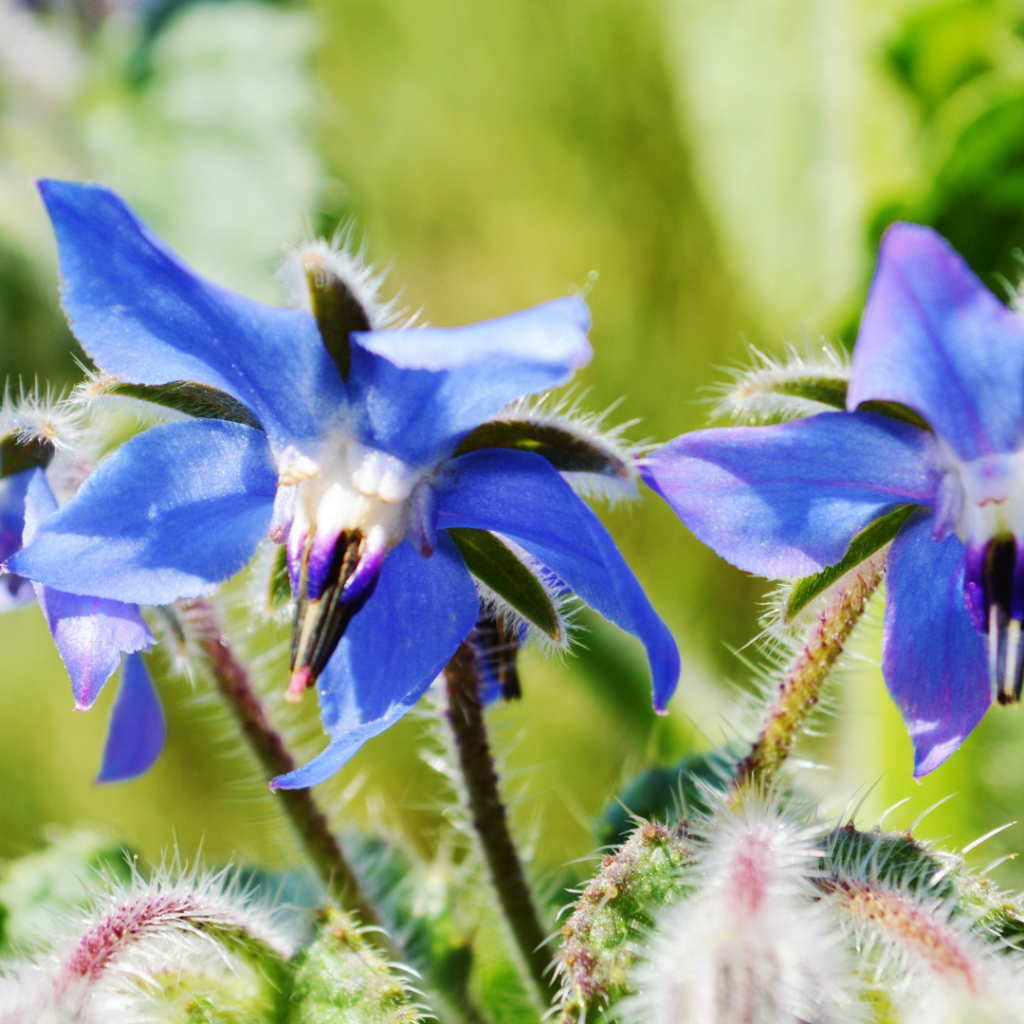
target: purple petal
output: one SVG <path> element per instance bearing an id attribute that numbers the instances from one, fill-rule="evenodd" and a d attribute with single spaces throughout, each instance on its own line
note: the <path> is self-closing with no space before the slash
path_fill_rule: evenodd
<path id="1" fill-rule="evenodd" d="M 887 593 L 883 642 L 883 671 L 890 692 L 901 713 L 914 745 L 915 779 L 936 769 L 956 750 L 981 719 L 991 702 L 985 640 L 970 622 L 964 595 L 965 548 L 954 534 L 938 542 L 933 539 L 932 515 L 920 511 L 908 520 L 894 541 L 888 558 Z"/>
<path id="2" fill-rule="evenodd" d="M 475 625 L 480 607 L 476 589 L 460 555 L 447 535 L 439 535 L 437 550 L 426 559 L 410 544 L 402 543 L 388 554 L 374 594 L 352 621 L 317 685 L 323 725 L 332 742 L 318 757 L 304 767 L 273 780 L 272 788 L 297 789 L 319 784 L 339 769 L 367 740 L 386 730 L 415 705 Z"/>
<path id="3" fill-rule="evenodd" d="M 559 299 L 491 321 L 451 329 L 431 328 L 354 333 L 349 384 L 357 433 L 367 443 L 415 464 L 427 464 L 452 451 L 462 436 L 514 400 L 561 385 L 590 360 L 592 352 L 587 336 L 591 317 L 583 299 L 576 297 Z"/>
<path id="4" fill-rule="evenodd" d="M 679 652 L 671 634 L 656 612 L 604 526 L 546 459 L 534 454 L 509 450 L 484 449 L 453 460 L 454 487 L 438 496 L 438 528 L 468 527 L 492 530 L 513 539 L 549 569 L 592 608 L 624 630 L 638 637 L 646 648 L 652 675 L 655 708 L 663 711 L 677 684 L 680 668 Z"/>
<path id="5" fill-rule="evenodd" d="M 100 464 L 73 500 L 46 521 L 29 544 L 8 561 L 11 570 L 57 589 L 139 603 L 164 604 L 181 597 L 209 593 L 245 565 L 270 523 L 277 478 L 264 433 L 239 424 L 210 420 L 193 420 L 154 427 L 128 441 Z"/>
<path id="6" fill-rule="evenodd" d="M 899 223 L 889 228 L 884 237 L 854 353 L 848 400 L 849 410 L 870 399 L 899 402 L 917 411 L 962 460 L 971 461 L 985 454 L 1017 451 L 1024 436 L 1024 323 L 986 288 L 949 244 L 928 227 Z"/>
<path id="7" fill-rule="evenodd" d="M 344 384 L 321 339 L 315 320 L 308 312 L 271 307 L 231 293 L 195 275 L 112 191 L 100 186 L 50 180 L 39 185 L 57 237 L 62 281 L 63 305 L 77 339 L 100 368 L 133 383 L 157 385 L 177 380 L 194 380 L 227 392 L 254 412 L 278 447 L 317 439 L 346 403 Z"/>
<path id="8" fill-rule="evenodd" d="M 162 750 L 166 734 L 166 727 L 160 701 L 144 662 L 139 654 L 132 654 L 125 659 L 120 689 L 112 711 L 100 772 L 95 781 L 102 783 L 126 781 L 137 777 L 149 769 L 155 762 Z"/>
<path id="9" fill-rule="evenodd" d="M 25 498 L 30 480 L 37 469 L 31 469 L 0 480 L 0 566 L 22 546 L 25 510 Z M 17 574 L 0 572 L 0 613 L 21 606 L 35 598 L 31 583 Z"/>
<path id="10" fill-rule="evenodd" d="M 853 537 L 889 507 L 903 503 L 930 504 L 940 479 L 934 465 L 934 440 L 922 430 L 876 414 L 827 413 L 774 426 L 712 429 L 686 434 L 655 451 L 645 461 L 641 475 L 665 499 L 693 533 L 725 559 L 744 570 L 770 577 L 807 576 L 841 560 Z"/>

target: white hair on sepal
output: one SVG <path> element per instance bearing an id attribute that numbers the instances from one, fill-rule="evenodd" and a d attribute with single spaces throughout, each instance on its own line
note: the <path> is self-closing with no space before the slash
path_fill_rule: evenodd
<path id="1" fill-rule="evenodd" d="M 558 624 L 559 638 L 552 637 L 527 619 L 517 610 L 476 576 L 472 576 L 483 611 L 499 614 L 515 632 L 525 629 L 528 639 L 533 641 L 545 655 L 564 655 L 570 648 L 575 631 L 574 616 L 580 605 L 579 599 L 570 593 L 566 593 L 555 575 L 545 566 L 524 549 L 505 535 L 494 533 L 495 537 L 511 551 L 543 588 L 554 609 Z"/>
<path id="2" fill-rule="evenodd" d="M 56 452 L 73 453 L 82 445 L 85 425 L 81 414 L 75 403 L 48 384 L 42 391 L 37 383 L 27 390 L 22 382 L 19 386 L 18 398 L 13 398 L 8 380 L 0 407 L 0 437 L 13 435 L 25 444 L 34 441 L 51 443 Z"/>
<path id="3" fill-rule="evenodd" d="M 600 413 L 583 411 L 582 403 L 589 392 L 571 387 L 559 397 L 550 392 L 516 401 L 488 422 L 521 421 L 560 429 L 592 450 L 600 458 L 604 459 L 611 472 L 605 473 L 559 470 L 562 476 L 580 497 L 606 500 L 611 505 L 638 498 L 639 459 L 654 447 L 648 440 L 636 442 L 627 440 L 624 433 L 641 421 L 636 417 L 611 427 L 605 425 L 606 421 L 625 399 L 619 398 Z"/>
<path id="4" fill-rule="evenodd" d="M 732 370 L 733 379 L 715 388 L 718 395 L 710 419 L 728 418 L 740 425 L 753 425 L 799 418 L 827 411 L 837 407 L 799 394 L 801 384 L 811 387 L 816 380 L 846 382 L 850 373 L 850 359 L 845 349 L 821 336 L 815 349 L 806 342 L 802 353 L 793 343 L 788 343 L 781 358 L 767 354 L 753 346 L 747 346 L 752 365 Z"/>
<path id="5" fill-rule="evenodd" d="M 662 912 L 641 964 L 632 972 L 631 985 L 635 993 L 621 1003 L 622 1019 L 638 1024 L 790 1024 L 860 1020 L 859 988 L 841 931 L 821 904 L 813 882 L 822 852 L 816 840 L 821 830 L 781 807 L 776 794 L 754 791 L 730 802 L 720 796 L 696 849 L 694 865 L 685 872 L 699 891 Z"/>
<path id="6" fill-rule="evenodd" d="M 365 238 L 357 249 L 354 245 L 354 223 L 339 226 L 330 242 L 321 237 L 287 249 L 285 259 L 278 271 L 278 277 L 292 305 L 310 311 L 311 303 L 307 272 L 329 275 L 341 280 L 366 315 L 372 329 L 404 329 L 414 326 L 420 318 L 420 311 L 410 314 L 399 307 L 400 295 L 386 301 L 381 299 L 380 293 L 390 267 L 378 272 L 374 265 L 367 262 Z"/>
<path id="7" fill-rule="evenodd" d="M 134 862 L 129 860 L 130 878 L 126 883 L 99 872 L 91 903 L 82 911 L 55 917 L 50 933 L 41 937 L 36 955 L 5 965 L 0 976 L 0 1020 L 7 1024 L 37 1024 L 41 1021 L 74 1021 L 78 1024 L 106 1024 L 150 1019 L 147 1012 L 166 989 L 165 979 L 190 974 L 221 974 L 230 984 L 248 964 L 257 985 L 262 963 L 288 960 L 299 946 L 302 927 L 296 918 L 258 897 L 236 868 L 230 867 L 209 873 L 183 867 L 177 857 L 145 877 Z"/>
<path id="8" fill-rule="evenodd" d="M 838 860 L 830 855 L 832 874 L 821 885 L 825 899 L 845 926 L 861 960 L 860 973 L 892 1003 L 899 1019 L 909 1024 L 1021 1024 L 1024 1020 L 1024 978 L 1019 963 L 1005 955 L 1005 944 L 985 940 L 973 929 L 986 924 L 971 919 L 981 912 L 942 887 L 951 871 L 963 869 L 962 858 L 920 843 L 920 866 L 904 860 L 893 861 L 898 876 L 888 877 L 885 843 L 910 842 L 908 835 L 873 833 L 873 844 L 862 852 Z"/>

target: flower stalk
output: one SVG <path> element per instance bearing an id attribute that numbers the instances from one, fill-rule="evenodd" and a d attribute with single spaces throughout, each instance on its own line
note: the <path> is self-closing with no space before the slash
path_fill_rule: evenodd
<path id="1" fill-rule="evenodd" d="M 244 667 L 235 656 L 220 628 L 215 609 L 209 601 L 200 598 L 180 602 L 194 624 L 199 647 L 207 661 L 215 686 L 230 708 L 250 747 L 270 779 L 294 770 L 297 763 L 272 725 Z M 343 908 L 356 913 L 363 925 L 380 926 L 381 920 L 330 828 L 326 814 L 318 805 L 310 789 L 282 790 L 277 795 L 308 856 L 333 898 L 337 899 Z M 390 942 L 382 932 L 374 939 L 390 947 Z"/>
<path id="2" fill-rule="evenodd" d="M 764 713 L 759 734 L 745 758 L 738 764 L 733 781 L 734 790 L 740 790 L 756 780 L 763 785 L 769 783 L 787 758 L 810 716 L 819 703 L 823 688 L 843 651 L 846 643 L 885 574 L 885 553 L 864 562 L 835 585 L 801 649 L 785 668 L 774 698 Z"/>
<path id="3" fill-rule="evenodd" d="M 549 969 L 551 958 L 545 947 L 548 937 L 535 904 L 521 859 L 511 835 L 506 809 L 500 795 L 498 778 L 486 730 L 483 702 L 480 695 L 481 675 L 476 653 L 470 642 L 464 642 L 444 670 L 447 707 L 444 716 L 451 730 L 467 807 L 491 881 L 515 942 L 537 990 L 546 1005 L 556 993 L 557 987 Z"/>

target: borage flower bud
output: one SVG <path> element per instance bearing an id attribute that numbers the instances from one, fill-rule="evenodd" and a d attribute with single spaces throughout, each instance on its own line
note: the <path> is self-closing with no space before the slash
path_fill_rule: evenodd
<path id="1" fill-rule="evenodd" d="M 54 586 L 155 605 L 209 593 L 246 563 L 264 534 L 284 546 L 296 611 L 290 697 L 315 684 L 330 745 L 313 763 L 274 781 L 274 786 L 301 787 L 321 782 L 412 707 L 471 632 L 484 606 L 517 615 L 559 644 L 566 635 L 556 602 L 568 591 L 643 641 L 651 664 L 655 708 L 662 711 L 679 678 L 677 646 L 597 518 L 572 490 L 579 478 L 633 480 L 618 445 L 584 429 L 518 414 L 511 404 L 564 383 L 590 358 L 588 310 L 580 298 L 564 298 L 487 323 L 452 329 L 395 329 L 395 314 L 375 297 L 376 278 L 356 258 L 320 242 L 292 256 L 290 276 L 301 285 L 303 309 L 276 309 L 233 295 L 193 275 L 108 189 L 47 181 L 41 188 L 58 237 L 65 308 L 79 341 L 122 392 L 170 405 L 195 417 L 150 428 L 118 449 L 10 565 Z"/>

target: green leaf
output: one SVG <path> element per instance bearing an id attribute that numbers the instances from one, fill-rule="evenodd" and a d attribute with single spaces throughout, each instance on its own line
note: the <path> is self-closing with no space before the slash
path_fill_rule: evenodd
<path id="1" fill-rule="evenodd" d="M 262 424 L 246 407 L 231 396 L 219 390 L 197 382 L 189 381 L 175 381 L 160 385 L 145 385 L 113 381 L 91 391 L 91 395 L 115 395 L 150 402 L 197 418 L 216 419 L 238 423 L 262 430 Z"/>
<path id="2" fill-rule="evenodd" d="M 44 468 L 49 464 L 55 453 L 55 446 L 51 441 L 41 438 L 22 439 L 18 434 L 9 434 L 0 439 L 0 480 L 37 467 Z"/>
<path id="3" fill-rule="evenodd" d="M 859 404 L 857 411 L 864 412 L 874 412 L 920 428 L 932 433 L 931 427 L 920 415 L 910 408 L 899 403 L 887 401 L 869 401 Z"/>
<path id="4" fill-rule="evenodd" d="M 463 557 L 471 573 L 508 603 L 528 620 L 556 640 L 561 640 L 561 628 L 555 607 L 543 586 L 534 575 L 506 545 L 489 531 L 469 528 L 456 528 L 448 531 Z"/>
<path id="5" fill-rule="evenodd" d="M 848 571 L 864 561 L 893 539 L 903 524 L 918 506 L 914 505 L 903 505 L 872 523 L 854 537 L 847 552 L 839 562 L 826 568 L 816 575 L 800 580 L 794 587 L 786 608 L 785 621 L 789 622 L 816 597 L 822 593 Z"/>
<path id="6" fill-rule="evenodd" d="M 601 444 L 599 438 L 570 430 L 558 424 L 538 422 L 525 419 L 504 418 L 482 424 L 465 437 L 456 450 L 456 456 L 484 448 L 503 448 L 532 452 L 543 456 L 561 472 L 583 472 L 629 480 L 631 476 L 630 468 L 620 454 L 609 445 Z"/>
<path id="7" fill-rule="evenodd" d="M 276 551 L 268 589 L 268 607 L 272 610 L 279 608 L 289 601 L 292 597 L 290 576 L 287 559 L 287 545 L 280 545 Z"/>

